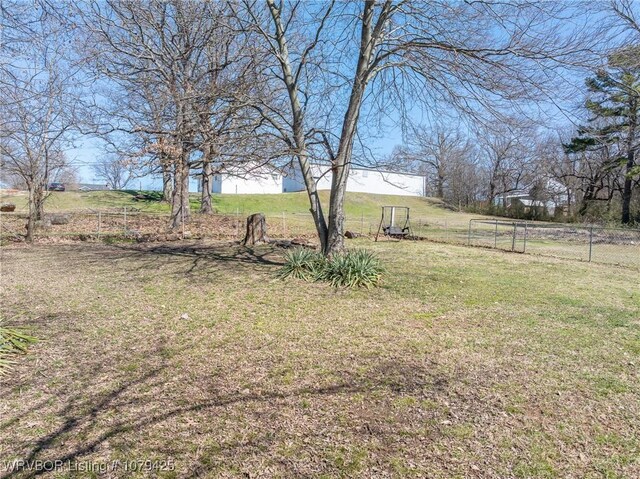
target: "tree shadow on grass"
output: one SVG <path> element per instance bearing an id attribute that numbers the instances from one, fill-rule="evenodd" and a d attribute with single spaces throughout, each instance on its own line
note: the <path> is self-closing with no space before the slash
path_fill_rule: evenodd
<path id="1" fill-rule="evenodd" d="M 281 249 L 272 245 L 263 245 L 255 247 L 246 247 L 236 242 L 226 243 L 184 242 L 152 244 L 124 244 L 104 245 L 84 244 L 71 246 L 65 245 L 57 246 L 56 256 L 65 255 L 65 267 L 69 269 L 100 266 L 109 266 L 110 262 L 119 261 L 129 262 L 133 269 L 153 272 L 166 265 L 174 266 L 174 274 L 195 276 L 202 273 L 224 270 L 240 272 L 271 272 L 273 268 L 282 266 L 283 262 L 280 255 Z"/>
<path id="2" fill-rule="evenodd" d="M 325 385 L 295 388 L 288 390 L 264 390 L 271 385 L 256 381 L 243 391 L 225 394 L 211 394 L 210 398 L 187 404 L 174 404 L 168 407 L 154 408 L 155 395 L 146 395 L 152 404 L 143 404 L 133 392 L 140 389 L 161 388 L 163 383 L 162 373 L 167 364 L 152 368 L 134 377 L 116 384 L 105 392 L 84 397 L 80 394 L 71 396 L 55 415 L 63 421 L 56 429 L 33 440 L 32 445 L 19 460 L 24 465 L 36 460 L 52 464 L 67 464 L 84 459 L 112 440 L 128 433 L 135 432 L 137 441 L 144 441 L 148 434 L 145 430 L 175 418 L 187 419 L 192 414 L 199 413 L 216 414 L 215 409 L 236 405 L 241 406 L 243 411 L 266 406 L 273 408 L 286 407 L 286 401 L 295 398 L 327 400 L 331 396 L 378 394 L 419 394 L 437 396 L 446 395 L 450 385 L 451 378 L 436 375 L 431 369 L 397 360 L 386 360 L 364 375 L 341 371 L 342 378 Z M 253 453 L 268 454 L 269 446 L 286 438 L 280 437 L 291 432 L 276 422 L 262 424 L 264 434 L 256 434 L 247 440 L 235 440 L 231 438 L 215 450 L 216 460 L 223 463 Z M 84 437 L 89 429 L 98 421 L 104 422 L 105 417 L 118 419 L 110 422 L 94 437 L 65 451 L 60 449 L 66 437 Z M 6 472 L 1 478 L 35 477 L 49 472 L 24 468 Z M 206 463 L 191 464 L 186 471 L 180 471 L 183 477 L 197 477 L 206 473 L 209 467 Z M 401 438 L 402 432 L 377 429 L 372 429 L 366 424 L 359 433 L 366 436 L 394 434 Z M 322 432 L 299 432 L 296 437 L 305 437 L 322 436 Z M 3 422 L 0 433 L 18 421 L 18 417 Z M 163 451 L 176 458 L 180 453 L 165 447 Z"/>
<path id="3" fill-rule="evenodd" d="M 128 245 L 118 245 L 114 247 L 125 256 L 137 262 L 145 263 L 147 267 L 152 268 L 160 262 L 169 259 L 186 260 L 188 265 L 184 273 L 189 274 L 196 274 L 200 271 L 209 269 L 213 267 L 239 270 L 248 267 L 254 269 L 263 269 L 267 267 L 282 266 L 283 262 L 276 260 L 277 249 L 271 246 L 265 246 L 256 248 L 246 247 L 236 243 L 216 245 L 208 245 L 196 243 L 188 244 L 163 244 L 150 246 Z"/>

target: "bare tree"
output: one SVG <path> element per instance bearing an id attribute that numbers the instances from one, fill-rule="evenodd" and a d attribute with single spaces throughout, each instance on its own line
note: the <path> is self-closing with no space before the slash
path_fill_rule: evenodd
<path id="1" fill-rule="evenodd" d="M 125 189 L 130 182 L 135 176 L 135 168 L 131 161 L 114 154 L 106 154 L 99 159 L 97 163 L 93 165 L 93 169 L 97 178 L 104 180 L 109 185 L 111 189 L 118 190 Z"/>
<path id="2" fill-rule="evenodd" d="M 617 35 L 622 32 L 628 35 L 623 41 L 627 44 L 632 43 L 637 43 L 640 38 L 640 9 L 637 3 L 631 0 L 611 0 L 607 3 L 603 4 L 605 11 L 610 14 L 612 21 L 612 34 Z M 637 62 L 635 66 L 639 66 Z"/>
<path id="3" fill-rule="evenodd" d="M 489 209 L 494 206 L 498 197 L 503 196 L 502 207 L 507 206 L 504 202 L 504 194 L 532 186 L 534 178 L 532 174 L 532 158 L 529 144 L 525 144 L 523 140 L 531 137 L 533 129 L 520 128 L 516 125 L 501 124 L 482 128 L 477 128 L 475 132 L 478 144 L 481 164 L 486 173 L 487 185 L 486 195 Z"/>
<path id="4" fill-rule="evenodd" d="M 461 210 L 476 205 L 485 198 L 485 176 L 481 167 L 477 149 L 472 149 L 467 151 L 466 155 L 454 156 L 451 158 L 447 168 L 448 176 L 447 188 L 445 190 L 445 198 L 448 203 L 455 205 Z"/>
<path id="5" fill-rule="evenodd" d="M 65 188 L 70 190 L 74 190 L 78 188 L 79 184 L 79 178 L 77 170 L 73 166 L 69 165 L 61 169 L 57 173 L 53 178 L 55 181 L 64 184 Z"/>
<path id="6" fill-rule="evenodd" d="M 26 236 L 27 241 L 32 241 L 37 221 L 44 215 L 44 202 L 47 196 L 46 187 L 49 180 L 67 164 L 63 150 L 71 143 L 78 121 L 76 107 L 78 103 L 77 79 L 77 67 L 67 58 L 68 26 L 61 22 L 62 11 L 52 12 L 46 2 L 37 2 L 26 10 L 18 1 L 12 10 L 9 1 L 2 6 L 14 14 L 5 17 L 8 46 L 12 48 L 13 61 L 3 63 L 2 74 L 3 92 L 0 102 L 2 125 L 0 136 L 0 166 L 3 171 L 23 180 L 27 188 L 29 211 Z"/>
<path id="7" fill-rule="evenodd" d="M 497 112 L 505 104 L 514 105 L 513 100 L 540 97 L 544 80 L 559 65 L 580 62 L 586 50 L 573 31 L 554 21 L 573 7 L 542 2 L 466 2 L 462 3 L 402 1 L 328 3 L 321 6 L 298 1 L 285 3 L 267 0 L 267 12 L 254 2 L 243 0 L 244 9 L 237 11 L 241 29 L 262 37 L 274 62 L 264 69 L 265 81 L 273 85 L 287 104 L 287 110 L 282 110 L 283 102 L 274 107 L 259 105 L 267 127 L 283 140 L 291 155 L 297 157 L 310 201 L 310 206 L 323 252 L 328 255 L 343 248 L 344 200 L 356 135 L 363 105 L 367 114 L 380 113 L 384 104 L 406 112 L 403 107 L 409 98 L 432 109 L 444 104 L 466 113 L 476 113 L 480 110 Z M 332 179 L 328 216 L 324 215 L 310 166 L 315 142 L 326 145 L 325 159 L 331 163 Z M 325 119 L 318 121 L 317 116 L 324 108 L 317 103 L 324 103 Z"/>
<path id="8" fill-rule="evenodd" d="M 453 172 L 454 165 L 460 164 L 463 158 L 471 156 L 472 148 L 468 139 L 456 128 L 447 128 L 441 125 L 430 128 L 424 125 L 412 126 L 405 136 L 405 145 L 396 151 L 394 162 L 403 163 L 406 168 L 412 171 L 416 171 L 426 176 L 428 184 L 438 198 L 445 199 L 445 190 Z"/>
<path id="9" fill-rule="evenodd" d="M 88 52 L 95 71 L 106 78 L 107 101 L 97 101 L 96 106 L 104 111 L 104 131 L 137 136 L 143 144 L 140 150 L 148 155 L 150 170 L 162 170 L 165 198 L 170 194 L 172 206 L 171 227 L 176 228 L 189 219 L 189 178 L 193 169 L 200 168 L 204 182 L 203 211 L 210 211 L 210 164 L 219 153 L 226 128 L 235 128 L 240 123 L 228 120 L 236 107 L 236 96 L 227 89 L 241 90 L 250 49 L 236 43 L 236 33 L 228 26 L 226 5 L 222 3 L 181 0 L 156 1 L 111 0 L 107 2 L 91 2 L 89 11 L 81 11 L 88 44 L 96 47 Z"/>

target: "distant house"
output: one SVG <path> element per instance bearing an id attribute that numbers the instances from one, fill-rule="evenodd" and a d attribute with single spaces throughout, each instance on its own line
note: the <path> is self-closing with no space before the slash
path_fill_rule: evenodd
<path id="1" fill-rule="evenodd" d="M 556 209 L 561 208 L 568 204 L 568 196 L 565 187 L 559 183 L 551 179 L 543 182 L 544 187 L 540 190 L 536 192 L 533 187 L 531 190 L 514 190 L 497 196 L 495 200 L 495 204 L 507 208 L 521 207 L 525 213 L 533 209 L 546 209 L 549 215 L 555 215 Z"/>
<path id="2" fill-rule="evenodd" d="M 370 168 L 352 167 L 347 182 L 347 191 L 388 195 L 415 196 L 425 196 L 425 176 L 401 172 L 394 172 Z M 303 191 L 305 187 L 301 172 L 298 165 L 285 170 L 283 181 L 283 192 Z M 318 190 L 331 190 L 332 174 L 329 165 L 314 164 L 311 166 L 313 175 L 316 180 Z"/>
<path id="3" fill-rule="evenodd" d="M 508 193 L 503 193 L 496 198 L 496 204 L 509 208 L 513 207 L 517 205 L 521 205 L 527 208 L 534 207 L 546 207 L 547 203 L 546 201 L 534 199 L 532 195 L 527 190 L 515 190 Z"/>

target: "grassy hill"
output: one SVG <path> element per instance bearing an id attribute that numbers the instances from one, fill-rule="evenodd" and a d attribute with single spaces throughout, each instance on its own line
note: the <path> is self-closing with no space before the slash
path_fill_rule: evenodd
<path id="1" fill-rule="evenodd" d="M 449 210 L 440 200 L 432 198 L 396 196 L 359 193 L 348 193 L 346 201 L 346 216 L 353 220 L 361 218 L 372 219 L 380 217 L 380 207 L 384 205 L 410 206 L 412 218 L 428 218 L 432 220 L 466 223 L 470 217 L 475 216 Z M 169 205 L 158 200 L 139 201 L 135 199 L 137 191 L 128 191 L 52 192 L 46 203 L 46 210 L 54 212 L 63 212 L 123 208 L 128 208 L 151 213 L 169 213 Z M 305 192 L 265 195 L 213 195 L 214 207 L 218 213 L 246 215 L 257 212 L 262 212 L 269 216 L 300 214 L 307 214 L 309 210 L 308 198 Z M 18 210 L 27 211 L 27 198 L 24 192 L 12 192 L 5 191 L 0 194 L 0 203 L 12 202 L 16 204 Z M 191 194 L 191 206 L 195 212 L 199 207 L 199 194 Z M 324 204 L 328 204 L 329 191 L 319 193 Z"/>

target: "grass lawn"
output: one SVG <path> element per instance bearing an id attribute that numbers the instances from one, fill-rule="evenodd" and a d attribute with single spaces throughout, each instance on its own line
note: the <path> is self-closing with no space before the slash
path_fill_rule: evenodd
<path id="1" fill-rule="evenodd" d="M 356 221 L 363 216 L 368 219 L 379 221 L 382 205 L 409 206 L 414 218 L 428 218 L 438 221 L 449 221 L 466 225 L 470 219 L 478 216 L 451 211 L 443 206 L 441 201 L 433 198 L 394 196 L 349 192 L 347 196 L 345 210 L 347 217 Z M 125 207 L 151 213 L 170 213 L 169 204 L 156 201 L 135 201 L 136 191 L 128 191 L 98 191 L 82 192 L 76 191 L 52 192 L 46 203 L 46 210 L 52 212 L 86 211 L 92 209 L 121 209 Z M 244 217 L 253 213 L 262 212 L 269 216 L 277 217 L 282 214 L 301 214 L 309 216 L 305 221 L 310 223 L 309 202 L 306 192 L 264 195 L 213 195 L 214 207 L 219 214 L 238 214 Z M 0 203 L 15 203 L 18 210 L 27 211 L 27 200 L 25 192 L 11 193 L 0 190 Z M 200 194 L 191 194 L 191 206 L 193 211 L 197 211 L 200 205 Z M 324 204 L 328 204 L 329 191 L 320 191 L 320 197 Z M 309 227 L 313 229 L 312 222 Z"/>
<path id="2" fill-rule="evenodd" d="M 174 243 L 162 245 L 92 244 L 13 246 L 2 249 L 2 311 L 9 324 L 29 325 L 42 340 L 17 365 L 9 378 L 0 379 L 0 459 L 78 460 L 101 464 L 130 460 L 175 461 L 175 471 L 137 471 L 127 477 L 393 477 L 640 478 L 640 288 L 638 272 L 614 267 L 423 242 L 377 243 L 359 239 L 354 244 L 375 250 L 389 269 L 383 286 L 372 290 L 335 291 L 326 285 L 273 279 L 283 253 L 268 246 L 252 250 L 218 243 Z M 92 477 L 91 473 L 75 471 L 54 477 Z M 1 471 L 0 477 L 23 477 Z"/>

